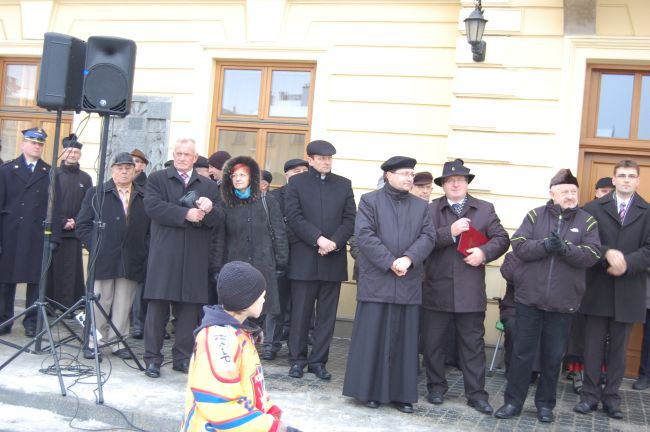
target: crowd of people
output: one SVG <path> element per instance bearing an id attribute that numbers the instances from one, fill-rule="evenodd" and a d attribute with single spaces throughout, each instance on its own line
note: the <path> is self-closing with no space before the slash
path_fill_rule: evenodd
<path id="1" fill-rule="evenodd" d="M 393 156 L 380 165 L 383 175 L 377 189 L 362 195 L 357 210 L 351 180 L 331 172 L 336 147 L 321 139 L 306 146 L 307 159 L 289 159 L 284 165 L 286 185 L 271 190 L 272 175 L 251 158 L 219 151 L 207 158 L 198 154 L 194 139 L 180 139 L 174 144 L 173 158 L 164 169 L 146 174 L 148 156 L 138 149 L 116 154 L 110 165 L 110 179 L 99 189 L 79 167 L 82 145 L 74 135 L 65 139 L 56 175 L 51 264 L 48 271 L 48 299 L 54 309 L 65 310 L 84 295 L 82 248 L 88 249 L 95 274 L 94 292 L 103 311 L 95 311 L 98 340 L 87 339 L 82 356 L 92 360 L 99 345 L 123 360 L 134 355 L 123 343 L 124 337 L 144 338 L 146 377 L 161 377 L 162 349 L 173 316 L 172 370 L 189 374 L 185 423 L 189 429 L 203 430 L 212 420 L 244 431 L 247 424 L 270 430 L 290 430 L 266 394 L 260 360 L 274 360 L 287 338 L 290 377 L 300 379 L 306 371 L 325 381 L 332 378 L 327 366 L 342 282 L 348 280 L 348 244 L 355 261 L 357 306 L 342 393 L 373 409 L 387 403 L 408 414 L 418 400 L 417 383 L 421 355 L 426 379 L 428 403 L 443 405 L 448 388 L 445 367 L 452 355 L 462 372 L 468 406 L 505 420 L 521 413 L 533 375 L 538 376 L 534 402 L 540 422 L 553 422 L 557 382 L 564 366 L 581 397 L 574 410 L 587 415 L 600 405 L 610 418 L 623 419 L 619 392 L 625 368 L 627 343 L 633 323 L 646 323 L 640 371 L 634 389 L 650 387 L 650 292 L 647 288 L 650 263 L 650 209 L 638 192 L 641 170 L 636 162 L 624 159 L 615 166 L 612 178 L 598 180 L 595 199 L 580 208 L 578 179 L 566 168 L 549 179 L 549 202 L 528 212 L 512 237 L 503 227 L 492 203 L 467 193 L 475 176 L 460 158 L 444 164 L 441 175 L 415 171 L 416 158 Z M 51 167 L 41 160 L 46 132 L 36 128 L 23 131 L 22 155 L 0 166 L 0 324 L 13 318 L 16 283 L 27 283 L 26 306 L 37 300 Z M 506 336 L 506 387 L 503 406 L 493 411 L 485 385 L 485 315 L 487 306 L 485 266 L 505 255 L 501 269 L 507 292 L 500 305 Z M 35 313 L 24 317 L 25 336 L 34 337 L 37 330 Z M 433 183 L 442 189 L 443 195 L 431 201 Z M 231 385 L 250 372 L 246 386 Z M 0 334 L 12 332 L 11 325 L 5 324 Z M 96 225 L 102 221 L 99 240 Z"/>

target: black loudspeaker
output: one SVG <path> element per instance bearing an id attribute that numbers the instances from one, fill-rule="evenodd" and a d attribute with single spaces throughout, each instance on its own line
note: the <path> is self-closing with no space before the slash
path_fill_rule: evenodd
<path id="1" fill-rule="evenodd" d="M 129 114 L 132 96 L 133 80 L 135 66 L 136 46 L 134 41 L 122 38 L 93 36 L 88 39 L 87 45 L 82 98 L 82 110 L 89 112 L 94 112 L 103 115 L 114 115 L 125 116 Z"/>
<path id="2" fill-rule="evenodd" d="M 86 43 L 79 39 L 63 34 L 49 32 L 45 34 L 41 64 L 37 100 L 37 105 L 43 108 L 54 110 L 71 110 L 80 111 L 86 48 Z"/>

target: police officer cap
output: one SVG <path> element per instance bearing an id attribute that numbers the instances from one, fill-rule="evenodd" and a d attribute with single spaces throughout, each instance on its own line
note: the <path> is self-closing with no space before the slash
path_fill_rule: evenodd
<path id="1" fill-rule="evenodd" d="M 394 171 L 398 169 L 405 168 L 413 169 L 417 163 L 417 160 L 413 158 L 402 156 L 393 156 L 386 161 L 381 165 L 381 169 L 385 172 Z"/>
<path id="2" fill-rule="evenodd" d="M 117 165 L 128 164 L 133 165 L 134 167 L 135 164 L 132 157 L 130 153 L 126 152 L 122 152 L 117 154 L 111 166 Z"/>
<path id="3" fill-rule="evenodd" d="M 209 161 L 206 157 L 202 156 L 198 156 L 197 161 L 194 163 L 193 167 L 196 168 L 204 168 L 208 169 L 209 167 Z"/>
<path id="4" fill-rule="evenodd" d="M 77 140 L 77 137 L 74 133 L 69 136 L 65 138 L 62 140 L 62 144 L 63 148 L 73 148 L 82 149 L 83 146 L 84 145 Z"/>
<path id="5" fill-rule="evenodd" d="M 43 144 L 46 142 L 47 134 L 43 129 L 39 128 L 32 128 L 21 131 L 25 140 L 36 142 Z"/>
<path id="6" fill-rule="evenodd" d="M 314 155 L 329 156 L 336 154 L 336 149 L 332 144 L 327 141 L 321 140 L 316 140 L 309 143 L 306 150 L 308 155 L 310 156 Z"/>
<path id="7" fill-rule="evenodd" d="M 285 173 L 297 167 L 302 166 L 308 167 L 308 162 L 302 159 L 290 159 L 285 162 L 284 167 L 284 171 Z"/>

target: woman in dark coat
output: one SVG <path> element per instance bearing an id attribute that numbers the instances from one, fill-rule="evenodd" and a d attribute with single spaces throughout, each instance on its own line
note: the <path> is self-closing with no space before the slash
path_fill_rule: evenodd
<path id="1" fill-rule="evenodd" d="M 237 260 L 250 263 L 264 275 L 267 285 L 266 299 L 263 313 L 276 314 L 280 313 L 276 276 L 276 271 L 281 272 L 286 270 L 288 259 L 288 243 L 282 214 L 278 203 L 273 196 L 268 194 L 263 199 L 260 189 L 260 170 L 256 160 L 246 156 L 232 157 L 224 166 L 221 191 L 224 213 L 224 223 L 220 225 L 217 243 L 217 262 L 220 267 L 229 262 Z"/>

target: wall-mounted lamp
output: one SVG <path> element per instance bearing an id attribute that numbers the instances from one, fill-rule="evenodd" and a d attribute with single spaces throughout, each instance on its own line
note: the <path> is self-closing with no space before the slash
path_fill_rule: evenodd
<path id="1" fill-rule="evenodd" d="M 481 2 L 481 0 L 475 0 L 475 8 L 469 16 L 469 17 L 464 20 L 465 23 L 468 42 L 470 44 L 473 55 L 473 60 L 476 62 L 481 62 L 485 60 L 486 42 L 482 40 L 483 35 L 487 21 L 483 16 L 483 12 Z"/>

